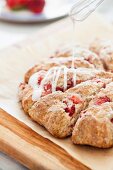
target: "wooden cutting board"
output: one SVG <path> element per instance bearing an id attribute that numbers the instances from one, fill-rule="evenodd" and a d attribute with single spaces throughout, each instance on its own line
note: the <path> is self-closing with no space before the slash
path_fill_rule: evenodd
<path id="1" fill-rule="evenodd" d="M 61 46 L 70 42 L 72 38 L 72 22 L 68 19 L 63 19 L 63 20 L 52 25 L 47 27 L 36 34 L 33 35 L 23 42 L 16 44 L 11 47 L 0 52 L 1 57 L 0 58 L 0 105 L 2 109 L 0 109 L 0 150 L 4 152 L 12 157 L 27 167 L 34 170 L 41 169 L 49 169 L 54 170 L 58 169 L 65 170 L 83 170 L 87 169 L 104 170 L 108 169 L 111 170 L 113 169 L 112 156 L 113 158 L 113 149 L 107 150 L 100 150 L 93 148 L 89 147 L 85 147 L 73 145 L 69 138 L 62 140 L 56 139 L 49 134 L 46 130 L 38 125 L 34 122 L 26 115 L 23 112 L 18 101 L 17 94 L 18 85 L 22 80 L 24 74 L 26 70 L 33 65 L 46 58 L 50 55 L 57 49 Z M 92 16 L 86 21 L 84 23 L 80 23 L 76 25 L 76 37 L 77 41 L 82 42 L 87 42 L 95 37 L 106 38 L 113 38 L 113 29 L 111 25 L 107 24 L 102 20 L 99 15 Z M 104 161 L 106 164 L 102 165 Z"/>
<path id="2" fill-rule="evenodd" d="M 66 170 L 70 169 L 73 170 L 87 170 L 90 168 L 88 168 L 84 165 L 75 159 L 67 152 L 56 144 L 46 138 L 43 137 L 34 131 L 23 123 L 19 121 L 4 111 L 5 110 L 0 109 L 0 148 L 1 150 L 20 162 L 29 168 L 35 170 L 40 169 L 51 170 L 58 170 L 56 169 Z"/>

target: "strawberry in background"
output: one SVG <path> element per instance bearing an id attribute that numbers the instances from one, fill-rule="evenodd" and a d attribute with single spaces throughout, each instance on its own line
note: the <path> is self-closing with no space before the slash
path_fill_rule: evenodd
<path id="1" fill-rule="evenodd" d="M 34 13 L 41 13 L 43 11 L 45 4 L 45 0 L 6 0 L 7 2 L 7 6 L 12 10 L 27 9 Z"/>
<path id="2" fill-rule="evenodd" d="M 30 2 L 27 4 L 27 8 L 31 11 L 35 13 L 41 13 L 42 12 L 45 5 L 45 0 L 27 0 Z"/>
<path id="3" fill-rule="evenodd" d="M 28 0 L 7 0 L 7 4 L 10 9 L 14 10 L 24 8 L 26 5 Z"/>

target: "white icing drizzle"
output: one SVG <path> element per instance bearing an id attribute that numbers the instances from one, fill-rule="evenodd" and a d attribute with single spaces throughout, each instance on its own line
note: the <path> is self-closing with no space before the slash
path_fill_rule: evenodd
<path id="1" fill-rule="evenodd" d="M 58 68 L 55 80 L 53 83 L 55 87 L 55 92 L 56 90 L 56 88 L 59 77 L 60 76 L 62 67 L 58 67 Z"/>
<path id="2" fill-rule="evenodd" d="M 29 85 L 33 88 L 33 92 L 32 99 L 34 101 L 38 100 L 41 96 L 44 88 L 44 84 L 49 81 L 50 81 L 50 82 L 52 86 L 52 93 L 56 91 L 57 84 L 60 76 L 62 72 L 64 75 L 64 92 L 67 88 L 68 72 L 72 72 L 73 74 L 73 83 L 75 87 L 76 83 L 76 69 L 72 68 L 70 68 L 70 69 L 65 66 L 60 66 L 62 67 L 54 67 L 49 70 L 42 81 L 40 85 L 37 84 L 38 77 L 40 76 L 39 73 L 35 73 L 30 77 L 29 81 Z"/>
<path id="3" fill-rule="evenodd" d="M 75 69 L 73 68 L 70 69 L 73 71 L 73 84 L 75 87 L 76 83 L 76 73 L 77 73 Z"/>
<path id="4" fill-rule="evenodd" d="M 30 77 L 29 81 L 29 85 L 33 88 L 33 92 L 32 99 L 34 101 L 39 98 L 41 94 L 41 90 L 38 85 L 37 80 L 39 76 L 39 75 L 38 71 L 37 73 L 35 73 Z"/>
<path id="5" fill-rule="evenodd" d="M 32 100 L 34 101 L 38 100 L 41 96 L 42 93 L 42 89 L 40 88 L 33 89 L 35 88 L 33 88 Z"/>
<path id="6" fill-rule="evenodd" d="M 52 92 L 55 92 L 56 88 L 55 87 L 55 82 L 54 84 L 57 72 L 57 68 L 54 68 L 53 73 L 52 86 Z"/>
<path id="7" fill-rule="evenodd" d="M 33 87 L 34 89 L 36 85 L 37 88 L 37 79 L 39 75 L 38 71 L 37 73 L 35 73 L 30 77 L 29 81 L 29 85 Z"/>
<path id="8" fill-rule="evenodd" d="M 66 67 L 64 67 L 64 92 L 67 88 L 67 80 L 68 68 Z"/>

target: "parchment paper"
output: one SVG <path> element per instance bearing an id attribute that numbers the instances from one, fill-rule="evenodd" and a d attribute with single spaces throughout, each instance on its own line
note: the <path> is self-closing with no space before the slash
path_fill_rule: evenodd
<path id="1" fill-rule="evenodd" d="M 60 140 L 53 137 L 43 128 L 31 120 L 28 116 L 24 114 L 18 101 L 17 93 L 19 84 L 23 79 L 24 73 L 33 65 L 37 63 L 41 60 L 43 60 L 53 53 L 52 52 L 64 44 L 68 44 L 71 40 L 72 28 L 72 24 L 69 19 L 65 19 L 53 25 L 46 28 L 39 33 L 35 35 L 33 35 L 28 39 L 22 43 L 16 44 L 14 46 L 4 50 L 0 52 L 0 106 L 13 116 L 22 121 L 29 126 L 38 133 L 47 138 L 53 141 L 62 147 L 70 153 L 74 157 L 92 169 L 97 170 L 113 170 L 113 149 L 98 149 L 91 147 L 81 146 L 77 146 L 72 143 L 70 138 Z M 113 26 L 109 25 L 102 21 L 98 15 L 93 15 L 88 20 L 83 23 L 78 23 L 76 30 L 76 39 L 81 42 L 85 42 L 89 41 L 95 37 L 108 38 L 113 38 Z"/>

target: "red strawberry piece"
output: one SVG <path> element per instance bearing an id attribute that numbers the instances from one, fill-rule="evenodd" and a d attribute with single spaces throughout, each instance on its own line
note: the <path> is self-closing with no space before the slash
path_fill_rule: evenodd
<path id="1" fill-rule="evenodd" d="M 76 80 L 76 84 L 80 84 L 82 81 L 83 80 Z"/>
<path id="2" fill-rule="evenodd" d="M 82 102 L 82 100 L 80 100 L 77 96 L 73 96 L 69 99 L 72 100 L 74 104 L 78 104 Z"/>
<path id="3" fill-rule="evenodd" d="M 66 107 L 65 110 L 65 112 L 69 113 L 70 112 L 70 108 Z"/>
<path id="4" fill-rule="evenodd" d="M 40 86 L 42 79 L 43 81 L 43 76 L 39 76 L 38 79 L 38 83 Z"/>
<path id="5" fill-rule="evenodd" d="M 64 91 L 62 87 L 58 87 L 57 85 L 56 90 L 57 91 L 62 91 L 63 92 Z"/>
<path id="6" fill-rule="evenodd" d="M 73 116 L 73 115 L 75 112 L 75 105 L 70 106 L 72 107 L 67 107 L 65 108 L 65 112 L 69 113 L 69 116 Z"/>
<path id="7" fill-rule="evenodd" d="M 96 102 L 95 103 L 96 105 L 100 105 L 107 102 L 110 102 L 110 98 L 109 98 L 106 96 L 98 98 Z"/>
<path id="8" fill-rule="evenodd" d="M 47 91 L 51 89 L 52 87 L 53 86 L 49 83 L 44 85 L 44 90 Z"/>
<path id="9" fill-rule="evenodd" d="M 48 84 L 45 84 L 44 87 L 44 92 L 45 90 L 44 95 L 46 95 L 52 93 L 52 86 L 49 82 Z"/>
<path id="10" fill-rule="evenodd" d="M 44 85 L 44 90 L 42 96 L 45 96 L 51 93 L 52 93 L 52 85 L 49 83 Z"/>
<path id="11" fill-rule="evenodd" d="M 67 83 L 67 89 L 68 89 L 74 86 L 72 78 L 70 78 Z"/>
<path id="12" fill-rule="evenodd" d="M 70 110 L 69 116 L 72 116 L 75 112 L 75 105 L 72 105 L 72 106 Z"/>
<path id="13" fill-rule="evenodd" d="M 42 12 L 45 5 L 45 0 L 28 0 L 27 8 L 32 12 L 35 13 L 41 13 Z"/>
<path id="14" fill-rule="evenodd" d="M 111 120 L 112 124 L 113 122 L 113 117 Z"/>
<path id="15" fill-rule="evenodd" d="M 65 100 L 62 102 L 65 103 L 67 106 L 67 101 Z"/>
<path id="16" fill-rule="evenodd" d="M 25 7 L 28 1 L 29 0 L 7 0 L 7 4 L 10 9 L 17 9 Z"/>

